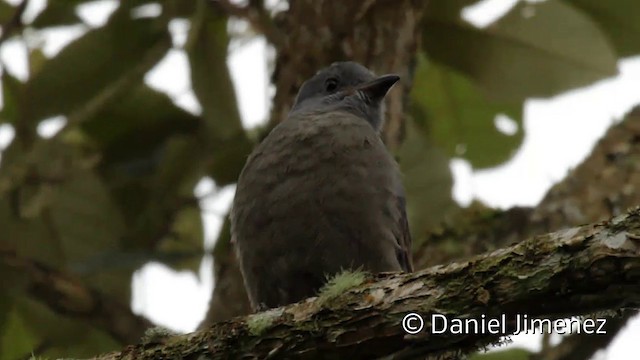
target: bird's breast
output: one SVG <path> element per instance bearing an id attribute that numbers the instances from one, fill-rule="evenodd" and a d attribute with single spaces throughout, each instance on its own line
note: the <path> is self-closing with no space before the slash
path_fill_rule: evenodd
<path id="1" fill-rule="evenodd" d="M 395 163 L 371 126 L 363 120 L 350 115 L 330 118 L 289 120 L 276 127 L 249 159 L 238 184 L 236 203 L 252 202 L 252 210 L 243 209 L 255 214 L 257 209 L 265 224 L 270 224 L 282 217 L 295 217 L 302 223 L 312 222 L 320 216 L 333 216 L 342 217 L 358 213 L 364 216 L 383 211 L 393 196 L 394 178 L 397 174 Z"/>

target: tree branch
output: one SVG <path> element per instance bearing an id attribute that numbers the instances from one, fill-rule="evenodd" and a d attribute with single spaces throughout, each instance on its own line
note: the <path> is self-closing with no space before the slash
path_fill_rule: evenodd
<path id="1" fill-rule="evenodd" d="M 640 105 L 626 113 L 624 120 L 610 128 L 583 163 L 570 172 L 565 179 L 554 186 L 535 209 L 515 208 L 505 211 L 498 211 L 475 207 L 466 209 L 451 223 L 432 233 L 414 249 L 414 258 L 418 268 L 464 259 L 479 253 L 499 248 L 523 238 L 575 225 L 598 221 L 618 215 L 626 209 L 640 203 L 640 193 L 632 190 L 640 179 L 637 160 L 640 156 Z M 607 336 L 599 336 L 596 342 L 590 335 L 576 334 L 563 338 L 562 343 L 543 352 L 539 359 L 589 359 L 591 354 L 606 346 L 633 315 L 635 311 L 620 318 L 611 319 Z"/>
<path id="2" fill-rule="evenodd" d="M 418 268 L 455 261 L 480 253 L 503 247 L 520 239 L 582 224 L 600 221 L 620 214 L 629 208 L 640 204 L 640 192 L 634 191 L 636 184 L 640 183 L 640 130 L 640 105 L 626 113 L 624 120 L 610 128 L 596 145 L 589 156 L 560 182 L 553 186 L 542 201 L 534 209 L 524 208 L 513 208 L 506 211 L 500 211 L 478 206 L 472 206 L 430 234 L 414 246 L 414 259 Z M 452 243 L 461 245 L 452 247 Z"/>
<path id="3" fill-rule="evenodd" d="M 153 325 L 149 320 L 133 313 L 127 304 L 122 304 L 95 290 L 85 286 L 82 281 L 35 261 L 19 257 L 11 250 L 0 250 L 0 263 L 26 276 L 28 293 L 37 301 L 44 303 L 49 307 L 60 314 L 73 318 L 79 318 L 85 320 L 97 328 L 105 331 L 122 343 L 137 343 L 140 339 L 140 334 Z"/>
<path id="4" fill-rule="evenodd" d="M 233 358 L 374 358 L 398 352 L 412 357 L 454 350 L 471 351 L 499 341 L 501 336 L 514 330 L 516 314 L 525 314 L 530 318 L 556 319 L 608 310 L 640 306 L 640 208 L 636 208 L 623 215 L 604 222 L 587 225 L 528 239 L 517 244 L 459 263 L 434 267 L 409 274 L 383 274 L 368 278 L 364 283 L 334 298 L 315 298 L 267 312 L 216 324 L 204 331 L 173 338 L 158 346 L 140 345 L 127 347 L 124 352 L 105 355 L 105 359 L 151 359 L 159 356 L 220 359 Z M 441 314 L 451 318 L 480 319 L 483 315 L 489 318 L 505 316 L 508 331 L 494 334 L 433 334 L 429 331 L 431 314 Z M 421 314 L 425 320 L 425 329 L 417 335 L 408 336 L 401 327 L 402 319 L 410 312 Z"/>

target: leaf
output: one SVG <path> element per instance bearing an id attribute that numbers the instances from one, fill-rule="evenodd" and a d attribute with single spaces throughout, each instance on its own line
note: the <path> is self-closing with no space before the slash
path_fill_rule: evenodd
<path id="1" fill-rule="evenodd" d="M 159 243 L 158 247 L 159 253 L 165 255 L 156 259 L 161 261 L 166 259 L 165 263 L 176 270 L 190 270 L 197 274 L 202 257 L 205 255 L 203 246 L 204 238 L 204 231 L 201 210 L 197 205 L 184 207 L 175 214 L 171 227 L 170 235 L 166 237 Z"/>
<path id="2" fill-rule="evenodd" d="M 190 253 L 203 255 L 204 230 L 199 207 L 193 195 L 193 190 L 198 181 L 204 176 L 205 164 L 204 157 L 200 147 L 190 136 L 173 136 L 166 144 L 163 158 L 156 176 L 154 176 L 150 190 L 151 199 L 156 200 L 148 204 L 150 211 L 161 209 L 165 213 L 160 213 L 158 219 L 162 220 L 157 226 L 162 229 L 169 223 L 170 229 L 156 247 L 157 249 L 167 253 Z M 200 263 L 200 257 L 194 255 L 183 262 L 167 264 L 181 270 L 188 269 L 196 272 Z"/>
<path id="3" fill-rule="evenodd" d="M 21 256 L 26 256 L 50 266 L 62 265 L 63 259 L 60 253 L 55 239 L 50 236 L 50 232 L 42 218 L 27 220 L 20 218 L 16 212 L 14 204 L 17 199 L 13 193 L 9 200 L 7 197 L 0 199 L 0 227 L 12 235 L 2 246 L 9 246 L 13 249 Z M 2 282 L 6 284 L 6 277 Z M 0 276 L 5 277 L 6 273 Z"/>
<path id="4" fill-rule="evenodd" d="M 235 182 L 242 168 L 245 159 L 252 149 L 253 145 L 243 129 L 233 86 L 226 62 L 228 39 L 226 28 L 226 18 L 216 14 L 210 10 L 206 1 L 199 0 L 197 11 L 193 16 L 192 25 L 186 47 L 191 67 L 191 77 L 194 91 L 203 109 L 203 115 L 206 130 L 204 134 L 207 138 L 208 150 L 212 157 L 209 174 L 220 187 Z"/>
<path id="5" fill-rule="evenodd" d="M 423 45 L 430 57 L 467 75 L 492 97 L 513 101 L 538 96 L 551 96 L 572 88 L 588 85 L 598 80 L 617 74 L 616 55 L 605 35 L 591 19 L 567 4 L 555 0 L 538 3 L 519 3 L 506 15 L 485 29 L 476 28 L 458 18 L 426 11 L 427 16 L 423 30 Z"/>
<path id="6" fill-rule="evenodd" d="M 532 353 L 526 349 L 520 348 L 511 348 L 511 349 L 492 351 L 484 353 L 480 353 L 474 354 L 470 357 L 470 360 L 527 360 L 532 358 Z"/>
<path id="7" fill-rule="evenodd" d="M 2 72 L 1 76 L 2 84 L 2 95 L 3 105 L 0 111 L 0 123 L 8 123 L 15 124 L 19 114 L 19 107 L 23 97 L 22 95 L 24 91 L 24 83 L 21 82 L 15 77 L 5 68 Z"/>
<path id="8" fill-rule="evenodd" d="M 428 63 L 424 58 L 420 56 L 411 95 L 414 119 L 423 124 L 421 128 L 428 137 L 445 149 L 449 157 L 462 157 L 468 160 L 474 168 L 485 168 L 499 165 L 510 158 L 519 147 L 523 139 L 522 120 L 522 103 L 497 102 L 486 98 L 473 83 L 460 74 L 436 63 Z M 510 135 L 504 134 L 495 127 L 494 120 L 498 114 L 508 115 L 518 126 L 516 132 Z"/>
<path id="9" fill-rule="evenodd" d="M 167 229 L 179 215 L 186 199 L 193 196 L 193 187 L 204 174 L 205 168 L 204 150 L 200 139 L 196 136 L 201 126 L 200 119 L 176 106 L 168 96 L 143 85 L 131 92 L 121 101 L 106 109 L 82 125 L 82 129 L 87 136 L 103 154 L 100 168 L 128 224 L 127 242 L 130 247 L 147 251 L 149 255 L 163 245 L 166 239 L 176 240 L 172 231 Z M 191 232 L 183 238 L 180 233 L 177 239 L 181 243 L 178 247 L 184 250 L 202 249 L 202 237 L 196 232 Z"/>
<path id="10" fill-rule="evenodd" d="M 236 182 L 239 175 L 244 165 L 246 158 L 250 154 L 253 147 L 252 141 L 248 139 L 245 133 L 241 132 L 230 138 L 210 142 L 207 150 L 211 157 L 208 171 L 208 175 L 212 177 L 215 181 L 217 186 L 222 187 Z"/>
<path id="11" fill-rule="evenodd" d="M 49 1 L 46 7 L 29 25 L 37 29 L 49 28 L 50 27 L 74 25 L 83 22 L 76 13 L 76 3 L 68 1 Z"/>
<path id="12" fill-rule="evenodd" d="M 0 226 L 12 235 L 8 244 L 21 256 L 54 267 L 69 269 L 95 287 L 125 303 L 129 301 L 130 291 L 129 280 L 134 268 L 123 266 L 112 268 L 107 271 L 85 266 L 102 254 L 120 250 L 124 233 L 124 221 L 103 182 L 92 170 L 93 162 L 74 147 L 55 140 L 38 140 L 31 151 L 24 153 L 21 145 L 12 143 L 3 156 L 2 167 L 3 181 L 9 182 L 7 201 L 0 201 Z"/>
<path id="13" fill-rule="evenodd" d="M 13 17 L 16 10 L 15 7 L 11 6 L 11 5 L 4 1 L 0 1 L 0 23 L 2 24 L 6 24 Z"/>
<path id="14" fill-rule="evenodd" d="M 226 28 L 227 24 L 226 18 L 211 11 L 204 1 L 198 0 L 199 6 L 192 20 L 190 33 L 186 47 L 191 69 L 191 79 L 194 91 L 203 109 L 203 116 L 208 129 L 214 138 L 227 138 L 243 130 L 234 89 L 226 62 L 228 39 Z"/>
<path id="15" fill-rule="evenodd" d="M 34 333 L 29 330 L 29 327 L 19 310 L 13 306 L 13 302 L 9 302 L 9 297 L 3 296 L 0 300 L 0 306 L 3 306 L 2 312 L 7 311 L 7 315 L 0 323 L 0 360 L 12 360 L 21 358 L 25 355 L 29 354 L 38 344 L 38 338 Z"/>
<path id="16" fill-rule="evenodd" d="M 158 27 L 154 19 L 141 19 L 131 20 L 127 12 L 120 14 L 117 10 L 108 23 L 103 27 L 90 31 L 64 48 L 59 54 L 42 65 L 41 69 L 27 84 L 28 103 L 24 109 L 26 118 L 32 122 L 48 117 L 61 114 L 67 114 L 83 105 L 138 63 L 150 49 L 160 42 L 166 42 L 169 49 L 170 39 L 166 29 Z"/>
<path id="17" fill-rule="evenodd" d="M 127 266 L 108 268 L 93 268 L 84 264 L 91 264 L 96 257 L 102 254 L 119 250 L 121 246 L 121 240 L 124 234 L 124 222 L 102 181 L 89 170 L 78 169 L 69 174 L 69 179 L 58 186 L 55 199 L 50 206 L 48 215 L 51 220 L 51 225 L 63 250 L 68 267 L 85 279 L 87 284 L 92 284 L 96 288 L 126 304 L 130 296 L 130 287 L 128 283 L 131 272 L 136 269 Z"/>
<path id="18" fill-rule="evenodd" d="M 63 250 L 51 231 L 50 225 L 42 214 L 48 209 L 52 201 L 51 187 L 65 177 L 69 168 L 77 159 L 69 148 L 53 141 L 37 141 L 31 151 L 26 152 L 19 142 L 14 141 L 3 153 L 3 157 L 0 166 L 0 228 L 13 235 L 7 239 L 7 245 L 16 250 L 19 256 L 36 260 L 50 266 L 60 266 L 64 264 L 65 258 Z"/>
<path id="19" fill-rule="evenodd" d="M 640 14 L 640 3 L 636 0 L 611 0 L 607 1 L 595 0 L 563 0 L 567 3 L 577 8 L 585 13 L 595 21 L 603 32 L 607 34 L 620 56 L 624 57 L 636 55 L 640 52 L 640 19 L 638 14 Z"/>
<path id="20" fill-rule="evenodd" d="M 414 246 L 418 243 L 420 239 L 424 238 L 424 234 L 434 225 L 441 221 L 450 211 L 456 209 L 456 205 L 451 196 L 453 180 L 449 165 L 449 160 L 440 149 L 430 144 L 424 135 L 418 130 L 413 122 L 407 122 L 406 138 L 397 153 L 401 170 L 404 176 L 403 183 L 405 188 L 407 203 L 407 214 L 414 239 Z"/>
<path id="21" fill-rule="evenodd" d="M 32 77 L 39 72 L 44 64 L 46 63 L 48 59 L 41 48 L 35 48 L 29 50 L 28 59 L 29 73 Z"/>
<path id="22" fill-rule="evenodd" d="M 121 102 L 114 104 L 83 124 L 82 129 L 87 136 L 103 154 L 100 164 L 101 172 L 126 220 L 128 229 L 125 241 L 130 248 L 145 252 L 147 256 L 138 256 L 136 262 L 140 264 L 151 259 L 157 251 L 167 253 L 202 252 L 203 240 L 201 218 L 184 215 L 193 206 L 186 203 L 186 199 L 193 198 L 193 189 L 198 180 L 203 176 L 206 168 L 205 152 L 201 140 L 197 135 L 202 125 L 200 119 L 176 106 L 168 96 L 142 85 L 123 98 Z M 162 257 L 158 260 L 168 259 L 167 265 L 196 270 L 199 265 L 200 258 L 194 255 L 179 263 L 171 262 L 172 256 Z M 187 231 L 184 221 L 189 223 Z"/>
<path id="23" fill-rule="evenodd" d="M 29 298 L 24 297 L 17 300 L 17 311 L 29 333 L 36 337 L 37 341 L 36 345 L 43 342 L 49 345 L 45 351 L 35 354 L 40 357 L 53 358 L 89 358 L 97 354 L 115 350 L 126 344 L 119 344 L 108 335 L 93 327 L 86 320 L 76 319 L 56 314 L 44 305 Z M 35 349 L 33 347 L 21 355 L 27 355 Z"/>
<path id="24" fill-rule="evenodd" d="M 166 139 L 177 134 L 192 134 L 197 131 L 201 123 L 200 119 L 175 105 L 167 95 L 142 84 L 133 89 L 119 101 L 104 109 L 81 125 L 84 133 L 97 144 L 103 155 L 102 165 L 107 166 L 124 166 L 127 162 L 152 157 L 152 153 L 158 149 Z"/>

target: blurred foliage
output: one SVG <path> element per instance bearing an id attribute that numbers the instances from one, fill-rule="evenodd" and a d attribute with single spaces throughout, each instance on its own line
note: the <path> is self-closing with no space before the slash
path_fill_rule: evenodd
<path id="1" fill-rule="evenodd" d="M 531 359 L 533 354 L 528 350 L 516 347 L 511 349 L 505 350 L 494 351 L 483 353 L 475 354 L 468 359 L 473 360 L 527 360 Z"/>
<path id="2" fill-rule="evenodd" d="M 91 28 L 51 58 L 45 57 L 41 44 L 30 40 L 31 35 L 50 29 L 83 24 L 75 9 L 89 0 L 48 1 L 44 10 L 22 29 L 15 29 L 1 45 L 28 43 L 28 78 L 22 81 L 3 66 L 0 124 L 10 124 L 17 136 L 3 152 L 0 167 L 0 249 L 13 251 L 23 258 L 60 269 L 82 279 L 93 288 L 125 304 L 129 303 L 131 273 L 150 260 L 162 261 L 175 268 L 196 270 L 203 252 L 203 227 L 198 199 L 193 196 L 194 184 L 207 175 L 219 186 L 233 183 L 253 145 L 251 131 L 243 129 L 231 79 L 226 63 L 228 45 L 227 18 L 211 10 L 205 1 L 152 0 L 123 0 L 102 27 Z M 525 98 L 554 95 L 617 74 L 616 60 L 640 53 L 639 2 L 632 0 L 555 0 L 539 3 L 520 2 L 503 17 L 483 29 L 475 27 L 460 18 L 461 8 L 478 2 L 474 0 L 429 1 L 423 26 L 423 42 L 417 65 L 406 139 L 398 153 L 405 176 L 412 229 L 418 239 L 431 226 L 429 215 L 455 206 L 451 199 L 452 178 L 448 165 L 450 157 L 464 157 L 475 169 L 496 166 L 508 160 L 523 141 L 522 111 Z M 32 354 L 51 357 L 88 356 L 119 346 L 108 334 L 83 322 L 60 315 L 27 294 L 23 278 L 0 264 L 0 281 L 4 285 L 0 299 L 0 360 L 23 358 Z M 145 85 L 142 79 L 173 47 L 167 25 L 176 18 L 189 20 L 190 29 L 184 49 L 188 55 L 193 90 L 201 105 L 203 114 L 195 115 L 177 106 L 170 97 Z M 60 132 L 51 138 L 38 137 L 37 128 L 44 120 L 61 115 L 68 120 Z M 497 115 L 508 116 L 517 127 L 513 134 L 500 133 L 494 124 Z M 154 3 L 162 7 L 160 16 L 131 16 L 137 6 Z M 15 7 L 0 0 L 0 23 L 5 27 L 16 12 Z"/>
<path id="3" fill-rule="evenodd" d="M 463 75 L 437 63 L 428 63 L 424 56 L 419 56 L 412 96 L 414 119 L 421 124 L 421 131 L 446 151 L 449 157 L 463 157 L 475 167 L 482 168 L 496 166 L 509 159 L 523 139 L 522 120 L 522 104 L 486 99 L 476 85 Z M 516 127 L 514 134 L 506 134 L 498 130 L 494 122 L 495 117 L 501 114 L 513 120 Z"/>
<path id="4" fill-rule="evenodd" d="M 484 91 L 485 96 L 502 100 L 521 101 L 528 97 L 554 95 L 571 88 L 585 85 L 617 73 L 616 61 L 617 55 L 606 34 L 594 21 L 579 10 L 561 1 L 546 1 L 537 3 L 520 2 L 502 17 L 485 28 L 479 29 L 465 22 L 461 18 L 440 10 L 437 5 L 427 13 L 423 36 L 425 50 L 431 58 L 469 76 Z"/>

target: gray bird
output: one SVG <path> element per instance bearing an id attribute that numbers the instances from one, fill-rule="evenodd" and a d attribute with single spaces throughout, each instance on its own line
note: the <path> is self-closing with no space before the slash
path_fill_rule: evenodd
<path id="1" fill-rule="evenodd" d="M 400 78 L 395 75 L 376 76 L 363 66 L 353 62 L 338 62 L 320 71 L 302 85 L 288 118 L 275 127 L 249 157 L 239 178 L 231 215 L 231 230 L 249 298 L 255 311 L 289 304 L 315 295 L 330 276 L 347 269 L 360 269 L 374 273 L 390 271 L 412 271 L 411 242 L 405 210 L 405 198 L 397 165 L 378 135 L 382 125 L 382 101 L 387 92 Z"/>

